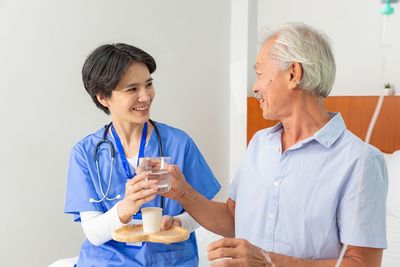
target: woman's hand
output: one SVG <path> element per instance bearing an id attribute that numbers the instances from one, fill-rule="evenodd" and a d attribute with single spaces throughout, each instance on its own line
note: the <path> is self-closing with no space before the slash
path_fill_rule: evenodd
<path id="1" fill-rule="evenodd" d="M 154 180 L 148 181 L 147 178 L 148 172 L 142 172 L 131 179 L 127 181 L 125 191 L 125 198 L 118 203 L 118 214 L 119 218 L 122 223 L 127 223 L 131 221 L 133 215 L 137 213 L 142 205 L 147 202 L 150 201 L 156 197 L 158 190 L 158 181 Z"/>
<path id="2" fill-rule="evenodd" d="M 178 166 L 174 165 L 168 165 L 168 170 L 170 174 L 171 180 L 171 190 L 167 192 L 159 194 L 163 196 L 179 201 L 179 198 L 183 197 L 187 191 L 187 190 L 190 186 L 185 179 L 184 175 L 183 175 Z"/>
<path id="3" fill-rule="evenodd" d="M 162 231 L 167 230 L 169 230 L 173 225 L 181 227 L 181 222 L 179 218 L 175 218 L 168 215 L 166 215 L 162 217 L 161 225 L 161 229 Z"/>

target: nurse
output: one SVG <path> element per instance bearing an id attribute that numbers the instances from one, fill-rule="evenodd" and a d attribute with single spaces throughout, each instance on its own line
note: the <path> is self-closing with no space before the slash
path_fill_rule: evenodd
<path id="1" fill-rule="evenodd" d="M 82 71 L 84 87 L 98 108 L 111 116 L 113 122 L 80 140 L 72 149 L 69 163 L 65 209 L 65 213 L 72 214 L 75 222 L 80 222 L 87 239 L 82 245 L 77 266 L 198 266 L 198 256 L 196 240 L 194 230 L 199 226 L 190 215 L 186 213 L 180 204 L 174 200 L 162 197 L 157 194 L 157 184 L 153 181 L 147 181 L 145 172 L 135 175 L 135 168 L 140 157 L 165 156 L 171 157 L 173 163 L 180 167 L 189 183 L 201 194 L 211 200 L 220 189 L 220 186 L 194 142 L 185 132 L 162 123 L 150 121 L 150 108 L 155 96 L 155 92 L 151 75 L 156 69 L 156 64 L 152 56 L 138 48 L 130 45 L 120 43 L 100 46 L 89 55 L 84 64 Z M 167 245 L 155 243 L 140 243 L 130 244 L 117 242 L 111 239 L 112 231 L 124 225 L 140 223 L 140 207 L 154 206 L 163 208 L 163 227 L 168 228 L 172 225 L 182 226 L 191 232 L 189 239 L 183 242 Z M 112 149 L 115 154 L 112 160 Z"/>

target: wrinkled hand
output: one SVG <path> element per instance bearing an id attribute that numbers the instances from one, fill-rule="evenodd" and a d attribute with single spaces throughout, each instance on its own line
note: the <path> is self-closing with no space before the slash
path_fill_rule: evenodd
<path id="1" fill-rule="evenodd" d="M 162 217 L 161 226 L 161 230 L 169 230 L 173 225 L 181 227 L 181 222 L 179 218 L 175 218 L 168 215 L 166 215 Z"/>
<path id="2" fill-rule="evenodd" d="M 263 254 L 260 252 L 260 248 L 243 239 L 228 238 L 224 238 L 210 244 L 207 249 L 208 253 L 208 261 L 220 260 L 210 265 L 214 267 L 231 266 L 265 266 L 265 262 Z"/>
<path id="3" fill-rule="evenodd" d="M 126 183 L 125 194 L 125 198 L 118 203 L 118 213 L 121 223 L 128 223 L 131 219 L 133 215 L 137 213 L 142 205 L 147 202 L 150 201 L 156 197 L 158 190 L 158 180 L 147 181 L 148 172 L 142 172 L 131 179 Z"/>
<path id="4" fill-rule="evenodd" d="M 167 167 L 170 174 L 171 180 L 171 190 L 168 192 L 159 194 L 163 196 L 171 199 L 178 200 L 185 195 L 186 192 L 188 187 L 190 187 L 190 186 L 186 181 L 184 176 L 177 165 L 171 165 Z"/>

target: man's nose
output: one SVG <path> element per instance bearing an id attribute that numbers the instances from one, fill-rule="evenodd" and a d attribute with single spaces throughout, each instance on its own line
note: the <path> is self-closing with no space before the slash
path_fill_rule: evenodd
<path id="1" fill-rule="evenodd" d="M 252 91 L 254 92 L 255 96 L 257 96 L 259 92 L 259 90 L 256 82 L 255 82 L 252 87 Z"/>

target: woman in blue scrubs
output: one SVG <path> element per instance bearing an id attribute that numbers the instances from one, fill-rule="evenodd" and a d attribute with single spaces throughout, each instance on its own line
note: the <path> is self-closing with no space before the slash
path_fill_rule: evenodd
<path id="1" fill-rule="evenodd" d="M 178 202 L 157 195 L 157 183 L 146 180 L 146 173 L 135 174 L 138 158 L 145 157 L 161 156 L 160 144 L 162 144 L 163 156 L 171 157 L 172 163 L 178 165 L 191 185 L 199 192 L 211 200 L 219 190 L 220 186 L 194 142 L 185 132 L 159 122 L 150 123 L 150 108 L 155 95 L 151 75 L 156 69 L 156 64 L 152 56 L 138 48 L 127 44 L 113 44 L 100 46 L 89 55 L 84 64 L 82 71 L 83 82 L 86 90 L 98 108 L 111 115 L 112 123 L 87 136 L 78 142 L 72 149 L 69 163 L 65 212 L 73 215 L 76 222 L 81 222 L 85 234 L 87 238 L 82 245 L 77 266 L 198 266 L 198 254 L 195 233 L 191 233 L 188 241 L 167 245 L 149 242 L 130 244 L 118 242 L 111 239 L 111 231 L 126 224 L 140 223 L 140 207 L 155 206 L 163 208 L 164 221 L 165 225 L 180 224 L 180 216 L 190 217 Z M 115 150 L 114 161 L 111 157 L 111 150 Z"/>

